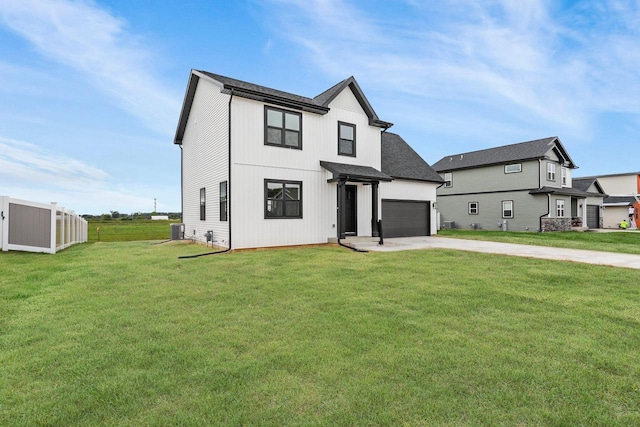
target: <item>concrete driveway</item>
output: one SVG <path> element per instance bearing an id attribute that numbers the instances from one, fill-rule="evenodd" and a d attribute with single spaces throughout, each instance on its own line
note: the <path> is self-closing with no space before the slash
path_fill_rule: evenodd
<path id="1" fill-rule="evenodd" d="M 359 249 L 371 251 L 394 251 L 436 248 L 458 250 L 545 259 L 576 262 L 629 268 L 640 269 L 640 255 L 623 254 L 607 252 L 525 245 L 484 241 L 468 240 L 445 237 L 430 236 L 426 237 L 384 238 L 384 245 L 378 245 L 377 241 L 350 241 L 349 245 Z"/>

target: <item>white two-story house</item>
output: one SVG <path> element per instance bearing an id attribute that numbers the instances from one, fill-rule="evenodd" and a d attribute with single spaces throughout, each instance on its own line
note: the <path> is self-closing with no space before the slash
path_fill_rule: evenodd
<path id="1" fill-rule="evenodd" d="M 557 136 L 476 151 L 445 156 L 432 166 L 443 178 L 445 183 L 438 191 L 438 203 L 442 224 L 458 228 L 523 231 L 560 231 L 571 230 L 572 226 L 585 226 L 592 223 L 590 215 L 598 225 L 600 221 L 594 217 L 600 214 L 602 195 L 572 187 L 572 171 L 576 166 Z M 591 198 L 597 200 L 599 195 L 600 206 L 591 207 Z"/>
<path id="2" fill-rule="evenodd" d="M 192 70 L 190 76 L 174 140 L 181 150 L 182 184 L 182 215 L 186 237 L 205 242 L 210 235 L 216 245 L 232 249 L 326 243 L 332 239 L 353 236 L 378 236 L 381 230 L 386 237 L 433 234 L 437 231 L 435 210 L 436 188 L 443 180 L 401 137 L 386 131 L 393 124 L 379 119 L 355 79 L 350 77 L 313 98 L 309 98 L 198 70 Z"/>

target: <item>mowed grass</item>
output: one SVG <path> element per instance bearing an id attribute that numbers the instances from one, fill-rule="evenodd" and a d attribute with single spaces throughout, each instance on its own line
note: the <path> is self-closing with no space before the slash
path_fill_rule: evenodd
<path id="1" fill-rule="evenodd" d="M 476 230 L 438 230 L 438 236 L 445 237 L 452 237 L 464 239 L 494 241 L 509 243 L 543 246 L 559 247 L 631 254 L 640 254 L 640 232 L 628 230 L 623 232 L 547 232 L 543 233 L 527 232 L 511 232 Z"/>
<path id="2" fill-rule="evenodd" d="M 90 220 L 88 223 L 88 242 L 119 242 L 149 240 L 164 240 L 170 238 L 171 223 L 179 223 L 179 220 L 145 220 L 137 219 L 128 221 L 120 220 Z"/>
<path id="3" fill-rule="evenodd" d="M 355 426 L 360 425 L 640 425 L 640 271 L 608 267 L 441 250 L 382 253 L 357 253 L 334 247 L 251 251 L 180 260 L 176 256 L 207 251 L 201 246 L 175 242 L 162 245 L 137 242 L 76 245 L 55 255 L 0 252 L 0 425 L 130 426 L 165 425 Z"/>

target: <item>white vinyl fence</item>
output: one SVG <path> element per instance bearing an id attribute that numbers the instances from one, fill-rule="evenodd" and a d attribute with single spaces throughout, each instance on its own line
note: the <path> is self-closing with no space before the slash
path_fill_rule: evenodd
<path id="1" fill-rule="evenodd" d="M 56 203 L 45 204 L 11 198 L 7 196 L 0 196 L 0 250 L 5 251 L 13 250 L 35 252 L 55 253 L 76 243 L 87 242 L 87 221 L 73 212 L 62 207 L 58 207 Z"/>

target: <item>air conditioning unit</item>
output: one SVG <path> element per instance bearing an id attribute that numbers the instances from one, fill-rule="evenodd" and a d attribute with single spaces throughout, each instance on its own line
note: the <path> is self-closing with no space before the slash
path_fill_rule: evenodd
<path id="1" fill-rule="evenodd" d="M 479 224 L 475 223 L 471 223 L 470 226 L 471 229 L 477 230 L 479 228 Z"/>
<path id="2" fill-rule="evenodd" d="M 171 240 L 182 240 L 184 237 L 184 229 L 185 227 L 183 223 L 173 223 L 175 224 L 170 224 L 171 230 Z"/>
<path id="3" fill-rule="evenodd" d="M 442 228 L 445 229 L 454 229 L 455 227 L 455 222 L 453 221 L 444 221 L 442 224 Z"/>

